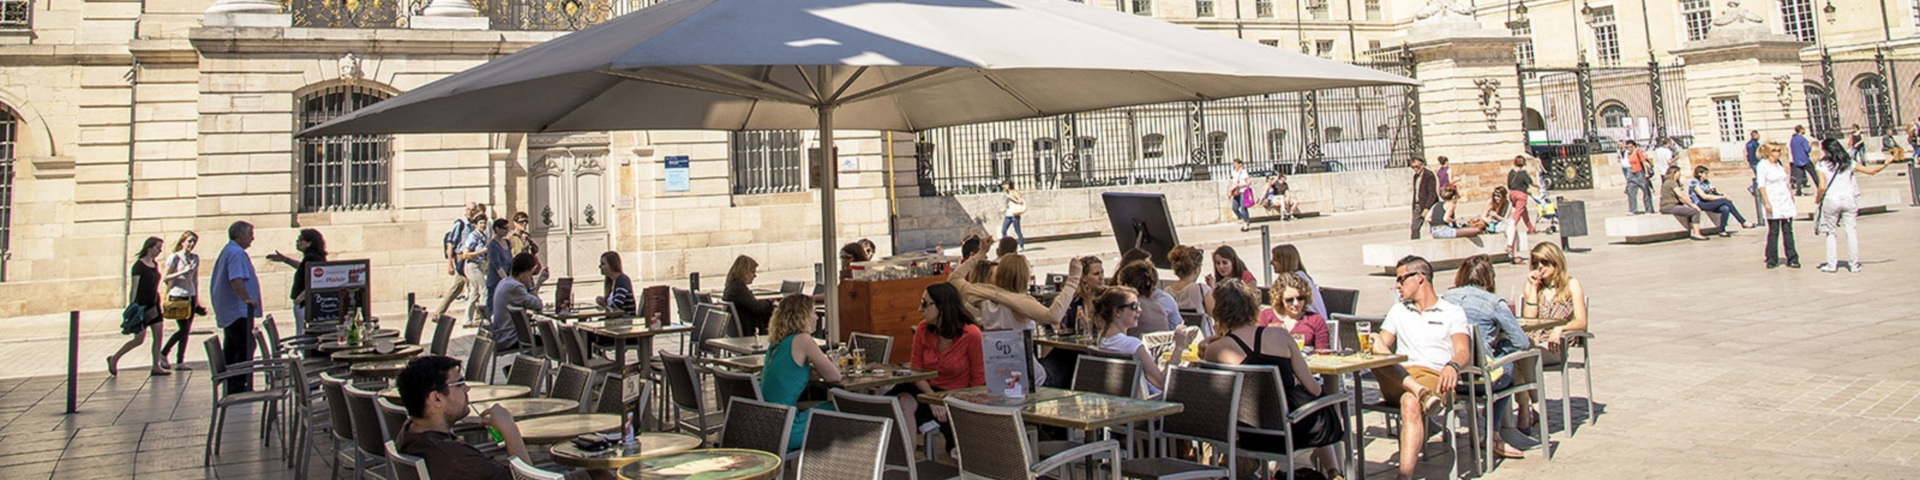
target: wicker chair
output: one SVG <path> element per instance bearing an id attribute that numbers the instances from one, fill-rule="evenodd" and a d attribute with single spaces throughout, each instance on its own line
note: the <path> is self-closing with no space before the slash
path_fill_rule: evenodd
<path id="1" fill-rule="evenodd" d="M 508 348 L 501 348 L 497 343 L 495 355 L 504 355 L 524 353 L 529 351 L 535 340 L 532 327 L 526 311 L 519 307 L 509 307 L 508 312 L 509 320 L 514 333 L 515 344 Z"/>
<path id="2" fill-rule="evenodd" d="M 408 318 L 403 331 L 403 341 L 408 344 L 419 345 L 428 313 L 425 308 L 410 301 L 408 311 Z"/>
<path id="3" fill-rule="evenodd" d="M 467 362 L 465 366 L 465 374 L 464 379 L 469 382 L 477 384 L 489 384 L 492 378 L 494 354 L 494 343 L 491 339 L 483 338 L 476 338 L 470 350 Z"/>
<path id="4" fill-rule="evenodd" d="M 1544 384 L 1542 376 L 1537 375 L 1532 383 L 1511 382 L 1504 388 L 1496 388 L 1499 382 L 1489 382 L 1489 374 L 1512 366 L 1530 365 L 1538 372 L 1541 368 L 1541 350 L 1530 348 L 1496 358 L 1488 358 L 1482 346 L 1486 345 L 1483 332 L 1478 328 L 1474 328 L 1472 364 L 1460 372 L 1460 383 L 1468 389 L 1469 423 L 1476 434 L 1474 445 L 1476 453 L 1476 475 L 1483 476 L 1497 461 L 1492 449 L 1500 433 L 1492 427 L 1496 415 L 1505 415 L 1505 411 L 1492 408 L 1496 402 L 1529 391 L 1535 398 L 1544 398 Z M 1535 439 L 1541 446 L 1550 445 L 1548 428 L 1535 428 Z M 1536 418 L 1545 418 L 1546 406 L 1543 401 L 1534 404 Z M 1550 453 L 1550 447 L 1541 449 Z"/>
<path id="5" fill-rule="evenodd" d="M 349 384 L 344 387 L 347 406 L 346 411 L 350 417 L 354 435 L 353 444 L 357 457 L 370 460 L 376 465 L 385 461 L 384 443 L 389 439 L 383 430 L 379 413 L 375 404 L 377 392 L 362 389 L 355 385 Z M 355 478 L 364 478 L 365 467 L 356 463 L 355 468 Z"/>
<path id="6" fill-rule="evenodd" d="M 893 480 L 944 480 L 959 476 L 959 469 L 930 460 L 919 461 L 914 458 L 913 441 L 910 430 L 915 425 L 901 406 L 897 397 L 891 396 L 859 394 L 840 389 L 833 389 L 829 393 L 836 411 L 851 414 L 893 419 L 897 441 L 890 442 L 885 455 L 887 468 L 884 473 L 885 478 Z M 925 443 L 931 445 L 934 432 L 930 431 L 923 435 Z"/>
<path id="7" fill-rule="evenodd" d="M 824 480 L 857 479 L 882 480 L 887 449 L 896 427 L 892 417 L 876 417 L 822 410 L 813 410 L 805 433 L 797 468 L 799 480 Z"/>
<path id="8" fill-rule="evenodd" d="M 1210 444 L 1225 455 L 1225 465 L 1231 467 L 1237 463 L 1236 447 L 1239 439 L 1236 426 L 1236 413 L 1242 410 L 1242 379 L 1238 373 L 1178 367 L 1171 370 L 1165 401 L 1186 405 L 1182 412 L 1162 419 L 1162 430 L 1153 433 L 1156 444 L 1170 438 Z M 1119 464 L 1125 477 L 1156 480 L 1171 480 L 1201 478 L 1231 478 L 1230 469 L 1221 467 L 1161 456 L 1130 459 Z"/>
<path id="9" fill-rule="evenodd" d="M 523 354 L 514 355 L 512 367 L 508 374 L 507 384 L 525 386 L 531 389 L 529 396 L 540 396 L 544 390 L 542 388 L 543 380 L 547 375 L 549 365 L 543 360 L 537 357 Z"/>
<path id="10" fill-rule="evenodd" d="M 706 410 L 706 393 L 701 384 L 701 375 L 688 356 L 661 353 L 668 390 L 669 408 L 672 419 L 670 424 L 704 439 L 719 429 L 725 413 Z M 682 418 L 685 411 L 692 411 L 691 418 Z"/>
<path id="11" fill-rule="evenodd" d="M 796 413 L 794 407 L 735 397 L 727 409 L 718 447 L 759 450 L 786 457 L 789 447 L 790 435 Z"/>
<path id="12" fill-rule="evenodd" d="M 587 402 L 587 398 L 592 386 L 592 381 L 594 374 L 591 370 L 575 365 L 562 365 L 557 371 L 550 390 L 548 397 L 574 400 L 584 406 Z"/>
<path id="13" fill-rule="evenodd" d="M 562 474 L 541 469 L 527 463 L 518 457 L 511 457 L 510 462 L 513 478 L 516 480 L 564 480 L 565 476 Z"/>
<path id="14" fill-rule="evenodd" d="M 595 345 L 593 334 L 586 329 L 570 327 L 569 330 L 573 339 L 574 348 L 580 360 L 577 364 L 597 373 L 611 374 L 617 372 L 624 364 L 625 359 L 610 359 L 594 354 Z"/>
<path id="15" fill-rule="evenodd" d="M 308 461 L 312 457 L 305 452 L 311 445 L 311 434 L 317 427 L 331 437 L 330 424 L 321 423 L 324 417 L 330 417 L 322 392 L 313 386 L 317 383 L 305 376 L 301 366 L 296 363 L 288 366 L 294 372 L 289 376 L 293 392 L 316 392 L 312 395 L 299 394 L 289 395 L 289 415 L 287 429 L 291 438 L 290 451 L 298 453 L 288 458 L 290 464 L 296 471 L 295 478 L 306 479 Z M 315 400 L 320 400 L 319 406 L 315 404 Z"/>
<path id="16" fill-rule="evenodd" d="M 1091 443 L 1070 449 L 1036 462 L 1026 434 L 1026 427 L 1017 408 L 990 407 L 949 398 L 945 401 L 954 431 L 956 447 L 961 453 L 958 462 L 962 477 L 981 477 L 1005 480 L 1033 480 L 1082 459 L 1093 461 L 1105 457 L 1110 464 L 1120 464 L 1120 452 L 1117 442 L 1109 440 Z M 1119 480 L 1119 471 L 1112 471 L 1112 479 Z"/>
<path id="17" fill-rule="evenodd" d="M 866 361 L 870 363 L 883 364 L 891 363 L 890 356 L 894 339 L 892 337 L 855 332 L 851 334 L 849 341 L 855 348 L 864 350 Z"/>
<path id="18" fill-rule="evenodd" d="M 603 380 L 595 402 L 595 406 L 592 413 L 602 413 L 624 415 L 627 411 L 623 402 L 624 393 L 623 376 L 615 374 L 605 376 Z M 653 383 L 640 382 L 640 391 L 635 403 L 642 406 L 647 405 L 652 393 Z"/>
<path id="19" fill-rule="evenodd" d="M 760 387 L 760 383 L 757 375 L 747 373 L 716 369 L 712 371 L 716 406 L 724 407 L 720 410 L 725 411 L 725 407 L 732 398 L 744 398 L 757 401 L 764 400 Z"/>
<path id="20" fill-rule="evenodd" d="M 1075 371 L 1070 383 L 1070 389 L 1077 391 L 1092 392 L 1123 397 L 1135 397 L 1142 379 L 1139 365 L 1130 358 L 1124 359 L 1109 358 L 1091 355 L 1080 355 L 1077 360 Z"/>
<path id="21" fill-rule="evenodd" d="M 355 431 L 345 391 L 347 381 L 330 373 L 323 373 L 320 377 L 323 392 L 330 411 L 331 434 L 333 438 L 334 476 L 338 476 L 338 471 L 342 466 L 352 465 L 357 477 L 365 468 L 377 464 L 377 459 L 367 458 L 357 448 L 345 449 L 342 444 L 355 444 Z"/>
<path id="22" fill-rule="evenodd" d="M 450 316 L 442 315 L 436 323 L 435 329 L 433 337 L 433 341 L 428 350 L 433 355 L 446 355 L 451 339 L 451 333 L 457 322 L 459 321 Z"/>
<path id="23" fill-rule="evenodd" d="M 261 404 L 265 410 L 272 411 L 278 403 L 289 399 L 294 393 L 290 387 L 284 386 L 263 388 L 249 392 L 229 394 L 224 392 L 223 380 L 235 377 L 263 374 L 270 377 L 288 375 L 289 369 L 298 365 L 291 361 L 282 359 L 262 359 L 228 365 L 218 336 L 207 338 L 203 343 L 208 356 L 208 364 L 211 375 L 208 379 L 213 390 L 213 397 L 210 403 L 213 414 L 210 419 L 205 450 L 205 464 L 211 465 L 211 458 L 218 453 L 223 435 L 227 409 L 234 406 L 253 404 Z M 267 437 L 274 423 L 270 419 L 262 424 L 262 438 Z"/>
<path id="24" fill-rule="evenodd" d="M 1357 313 L 1358 299 L 1360 291 L 1353 289 L 1319 286 L 1318 293 L 1328 312 L 1322 312 L 1330 316 L 1336 314 L 1353 315 Z"/>
<path id="25" fill-rule="evenodd" d="M 393 441 L 386 441 L 385 445 L 386 453 L 394 480 L 432 480 L 428 471 L 424 459 L 417 457 L 400 453 Z"/>
<path id="26" fill-rule="evenodd" d="M 378 418 L 384 438 L 389 440 L 398 438 L 398 434 L 406 425 L 409 417 L 403 406 L 384 397 L 376 397 L 373 403 L 379 414 Z"/>
<path id="27" fill-rule="evenodd" d="M 538 340 L 535 342 L 539 348 L 537 353 L 548 360 L 557 363 L 564 363 L 565 359 L 561 344 L 557 342 L 558 333 L 553 321 L 546 319 L 535 320 L 535 327 L 539 334 Z"/>
<path id="28" fill-rule="evenodd" d="M 1231 365 L 1202 362 L 1201 367 L 1205 369 L 1237 373 L 1242 376 L 1237 421 L 1242 424 L 1237 428 L 1240 433 L 1258 434 L 1284 438 L 1282 452 L 1296 452 L 1295 440 L 1290 434 L 1292 426 L 1312 414 L 1332 407 L 1343 419 L 1352 396 L 1350 392 L 1324 393 L 1320 398 L 1302 405 L 1290 405 L 1283 389 L 1282 377 L 1276 365 Z M 1270 453 L 1256 450 L 1238 449 L 1237 453 L 1241 456 L 1269 461 L 1286 462 L 1289 479 L 1295 468 L 1292 455 Z"/>

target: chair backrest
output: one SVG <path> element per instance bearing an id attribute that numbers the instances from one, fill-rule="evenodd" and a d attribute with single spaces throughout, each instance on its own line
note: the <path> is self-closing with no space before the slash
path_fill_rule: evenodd
<path id="1" fill-rule="evenodd" d="M 397 434 L 405 426 L 408 419 L 408 415 L 404 407 L 384 397 L 376 397 L 374 401 L 382 431 L 389 440 L 397 438 Z"/>
<path id="2" fill-rule="evenodd" d="M 518 308 L 509 308 L 509 318 L 514 329 L 517 344 L 513 348 L 520 349 L 524 349 L 534 345 L 535 336 L 528 313 L 524 309 Z"/>
<path id="3" fill-rule="evenodd" d="M 436 323 L 432 344 L 430 345 L 429 350 L 433 355 L 446 355 L 451 338 L 451 334 L 457 320 L 450 316 L 442 315 Z"/>
<path id="4" fill-rule="evenodd" d="M 254 329 L 251 333 L 254 342 L 259 351 L 258 353 L 262 359 L 273 359 L 280 358 L 277 342 L 269 342 L 267 337 L 261 329 Z M 272 318 L 266 318 L 264 322 L 272 322 Z"/>
<path id="5" fill-rule="evenodd" d="M 583 366 L 587 364 L 577 333 L 578 328 L 570 324 L 558 324 L 556 327 L 558 344 L 561 350 L 561 357 L 555 359 L 566 364 Z"/>
<path id="6" fill-rule="evenodd" d="M 1262 431 L 1285 432 L 1291 430 L 1286 417 L 1292 409 L 1283 389 L 1279 367 L 1271 365 L 1232 365 L 1208 362 L 1202 362 L 1198 366 L 1205 369 L 1239 373 L 1243 377 L 1237 417 L 1238 421 Z"/>
<path id="7" fill-rule="evenodd" d="M 386 455 L 390 462 L 394 478 L 398 480 L 432 480 L 427 468 L 424 459 L 417 457 L 400 453 L 393 441 L 385 442 Z"/>
<path id="8" fill-rule="evenodd" d="M 1210 323 L 1205 313 L 1195 309 L 1180 309 L 1179 313 L 1181 317 L 1183 325 L 1199 327 L 1205 330 L 1211 330 Z"/>
<path id="9" fill-rule="evenodd" d="M 549 396 L 551 398 L 561 398 L 573 400 L 583 405 L 587 403 L 587 395 L 591 391 L 593 371 L 577 365 L 561 365 L 556 373 Z"/>
<path id="10" fill-rule="evenodd" d="M 354 439 L 353 428 L 350 414 L 340 414 L 349 411 L 348 403 L 344 391 L 346 381 L 329 372 L 322 372 L 320 376 L 322 391 L 329 409 L 333 414 L 328 415 L 330 419 L 333 435 L 340 440 L 350 440 Z"/>
<path id="11" fill-rule="evenodd" d="M 1357 314 L 1358 299 L 1360 292 L 1355 289 L 1340 288 L 1336 287 L 1319 286 L 1318 293 L 1328 312 L 1329 317 L 1336 314 L 1343 315 L 1353 315 Z"/>
<path id="12" fill-rule="evenodd" d="M 553 321 L 548 319 L 539 319 L 534 322 L 539 334 L 536 344 L 542 349 L 538 353 L 547 359 L 556 362 L 564 362 L 565 358 L 560 345 L 556 340 L 558 334 Z"/>
<path id="13" fill-rule="evenodd" d="M 484 384 L 491 382 L 494 356 L 494 343 L 491 339 L 483 338 L 475 338 L 469 353 L 465 369 L 465 381 Z"/>
<path id="14" fill-rule="evenodd" d="M 788 294 L 799 293 L 803 290 L 805 283 L 804 281 L 791 280 L 783 280 L 779 291 L 783 294 Z"/>
<path id="15" fill-rule="evenodd" d="M 986 406 L 951 398 L 946 400 L 957 448 L 964 453 L 957 461 L 963 477 L 982 477 L 994 479 L 1034 479 L 1031 469 L 1033 463 L 1023 421 L 1018 409 Z"/>
<path id="16" fill-rule="evenodd" d="M 716 396 L 716 404 L 722 407 L 727 406 L 732 398 L 744 398 L 757 401 L 763 399 L 757 375 L 741 372 L 717 369 L 713 370 L 713 390 Z"/>
<path id="17" fill-rule="evenodd" d="M 226 365 L 224 353 L 220 340 L 220 336 L 216 335 L 206 339 L 203 343 L 207 356 L 209 375 L 217 375 L 226 371 Z M 211 382 L 216 393 L 222 392 L 221 382 Z"/>
<path id="18" fill-rule="evenodd" d="M 1180 367 L 1172 370 L 1167 386 L 1165 401 L 1186 405 L 1182 412 L 1166 417 L 1163 421 L 1164 434 L 1179 437 L 1216 442 L 1229 447 L 1238 445 L 1237 422 L 1242 406 L 1242 376 L 1237 372 Z M 1233 465 L 1230 452 L 1228 465 Z"/>
<path id="19" fill-rule="evenodd" d="M 864 350 L 866 361 L 870 363 L 890 363 L 890 355 L 893 343 L 893 337 L 856 332 L 851 334 L 850 341 L 854 347 Z"/>
<path id="20" fill-rule="evenodd" d="M 885 451 L 894 432 L 894 420 L 890 417 L 877 417 L 822 410 L 813 411 L 804 436 L 798 468 L 800 480 L 881 479 L 885 464 Z"/>
<path id="21" fill-rule="evenodd" d="M 758 450 L 784 456 L 789 447 L 790 435 L 796 413 L 794 407 L 736 397 L 727 404 L 718 448 L 737 448 Z"/>
<path id="22" fill-rule="evenodd" d="M 1380 327 L 1384 322 L 1384 317 L 1375 317 L 1339 314 L 1329 316 L 1332 328 L 1336 329 L 1333 341 L 1335 349 L 1358 349 L 1360 345 L 1358 338 L 1358 326 L 1362 324 L 1369 325 L 1370 331 L 1378 332 Z"/>
<path id="23" fill-rule="evenodd" d="M 563 474 L 547 471 L 533 466 L 516 456 L 512 456 L 510 460 L 510 466 L 514 480 L 564 480 L 565 476 Z"/>
<path id="24" fill-rule="evenodd" d="M 354 445 L 367 455 L 374 456 L 384 455 L 383 443 L 390 439 L 383 430 L 375 402 L 378 393 L 362 389 L 355 385 L 347 384 L 344 390 L 354 436 Z"/>
<path id="25" fill-rule="evenodd" d="M 281 339 L 277 327 L 277 322 L 273 321 L 270 315 L 263 320 L 260 330 L 264 331 L 267 338 L 276 348 L 279 344 Z"/>
<path id="26" fill-rule="evenodd" d="M 1134 396 L 1141 378 L 1139 365 L 1130 358 L 1124 359 L 1109 358 L 1091 355 L 1079 355 L 1070 385 L 1071 390 L 1100 393 L 1117 396 L 1130 397 Z"/>
<path id="27" fill-rule="evenodd" d="M 624 392 L 623 376 L 618 374 L 609 374 L 604 377 L 596 401 L 593 413 L 624 415 L 627 411 L 623 402 Z M 639 383 L 640 391 L 635 403 L 639 405 L 647 405 L 650 399 L 654 383 L 643 381 Z"/>
<path id="28" fill-rule="evenodd" d="M 593 335 L 588 329 L 576 327 L 572 329 L 572 335 L 575 355 L 576 354 L 579 361 L 578 365 L 589 366 L 590 361 L 596 357 L 590 351 L 593 344 Z M 624 362 L 624 359 L 620 359 L 615 362 Z M 616 365 L 623 365 L 623 363 L 616 363 Z"/>
<path id="29" fill-rule="evenodd" d="M 660 352 L 661 357 L 671 400 L 673 404 L 681 408 L 704 411 L 704 393 L 700 385 L 700 377 L 688 356 L 671 354 Z"/>
<path id="30" fill-rule="evenodd" d="M 704 356 L 713 354 L 714 350 L 705 345 L 705 340 L 738 336 L 739 329 L 734 323 L 733 318 L 722 306 L 713 304 L 702 304 L 696 308 L 695 344 L 698 350 Z"/>
<path id="31" fill-rule="evenodd" d="M 678 323 L 686 324 L 693 323 L 695 316 L 694 305 L 695 303 L 691 291 L 687 289 L 674 287 L 672 290 L 678 319 Z"/>
<path id="32" fill-rule="evenodd" d="M 420 339 L 426 320 L 428 313 L 426 309 L 419 305 L 409 304 L 407 317 L 406 327 L 403 333 L 405 343 L 416 345 L 420 344 Z"/>
<path id="33" fill-rule="evenodd" d="M 899 403 L 898 397 L 892 396 L 859 394 L 840 389 L 832 389 L 829 394 L 835 410 L 851 414 L 894 419 L 896 441 L 890 442 L 885 455 L 887 465 L 907 468 L 911 472 L 913 461 L 913 437 L 908 430 L 913 424 Z"/>
<path id="34" fill-rule="evenodd" d="M 525 386 L 531 389 L 530 396 L 539 396 L 542 392 L 541 384 L 547 374 L 548 364 L 540 358 L 524 354 L 515 354 L 511 370 L 508 374 L 507 384 Z"/>

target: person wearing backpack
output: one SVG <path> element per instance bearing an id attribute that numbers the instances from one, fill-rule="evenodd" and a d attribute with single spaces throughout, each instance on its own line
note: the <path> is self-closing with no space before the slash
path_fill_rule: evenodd
<path id="1" fill-rule="evenodd" d="M 480 204 L 469 202 L 465 207 L 461 216 L 456 219 L 452 227 L 443 237 L 443 255 L 447 262 L 447 272 L 453 279 L 441 303 L 430 318 L 433 321 L 438 322 L 456 299 L 464 293 L 477 296 L 479 292 L 468 292 L 466 288 L 468 282 L 464 274 L 463 263 L 459 257 L 457 249 L 473 230 L 472 220 L 480 211 Z"/>

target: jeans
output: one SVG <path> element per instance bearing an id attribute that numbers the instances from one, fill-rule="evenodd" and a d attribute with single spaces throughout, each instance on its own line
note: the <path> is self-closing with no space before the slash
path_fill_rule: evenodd
<path id="1" fill-rule="evenodd" d="M 1791 180 L 1796 196 L 1804 194 L 1803 188 L 1809 183 L 1809 179 L 1813 177 L 1812 163 L 1804 165 L 1791 165 Z"/>
<path id="2" fill-rule="evenodd" d="M 1249 208 L 1238 198 L 1230 199 L 1232 212 L 1243 224 L 1250 223 L 1250 215 Z"/>
<path id="3" fill-rule="evenodd" d="M 1825 231 L 1825 238 L 1827 265 L 1834 268 L 1839 268 L 1837 249 L 1837 236 L 1843 228 L 1846 234 L 1849 257 L 1849 265 L 1857 266 L 1859 262 L 1858 243 L 1856 227 L 1858 211 L 1856 204 L 1857 200 L 1850 196 L 1841 196 L 1836 198 L 1830 198 L 1821 208 L 1821 229 Z"/>
<path id="4" fill-rule="evenodd" d="M 1008 228 L 1011 227 L 1015 233 L 1018 244 L 1024 250 L 1024 235 L 1021 226 L 1021 216 L 1004 216 L 1003 223 L 1000 232 L 1000 236 L 1004 238 L 1006 236 Z"/>
<path id="5" fill-rule="evenodd" d="M 1636 174 L 1630 174 L 1627 179 L 1626 192 L 1629 200 L 1630 212 L 1634 214 L 1639 214 L 1654 211 L 1657 207 L 1651 196 L 1651 185 L 1646 177 Z M 1639 206 L 1645 204 L 1644 210 Z"/>
<path id="6" fill-rule="evenodd" d="M 1799 260 L 1793 236 L 1791 219 L 1767 219 L 1769 229 L 1766 247 L 1766 263 L 1771 266 L 1781 264 L 1778 249 L 1779 244 L 1784 240 L 1784 249 L 1787 263 L 1797 264 Z"/>
<path id="7" fill-rule="evenodd" d="M 254 320 L 250 318 L 240 318 L 223 328 L 223 338 L 222 343 L 224 359 L 229 366 L 252 360 L 256 348 L 253 344 L 253 336 Z M 238 375 L 226 379 L 226 394 L 230 395 L 252 391 L 252 375 Z"/>
<path id="8" fill-rule="evenodd" d="M 1719 224 L 1723 231 L 1730 229 L 1726 220 L 1729 213 L 1742 225 L 1748 223 L 1730 200 L 1723 198 L 1722 199 L 1702 201 L 1697 203 L 1701 210 L 1705 212 L 1713 212 L 1719 214 Z"/>

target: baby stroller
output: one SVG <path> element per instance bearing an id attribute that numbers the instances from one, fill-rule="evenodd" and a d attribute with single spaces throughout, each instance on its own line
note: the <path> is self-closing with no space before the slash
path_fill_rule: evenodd
<path id="1" fill-rule="evenodd" d="M 1543 193 L 1531 197 L 1532 203 L 1535 209 L 1535 224 L 1539 230 L 1549 233 L 1557 233 L 1559 220 L 1557 213 L 1557 202 Z"/>

